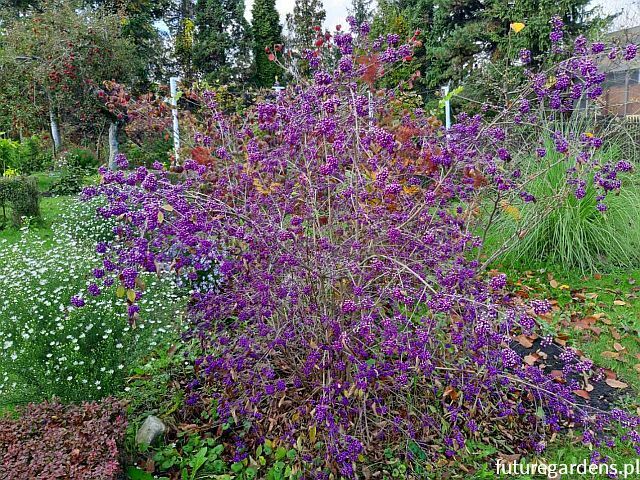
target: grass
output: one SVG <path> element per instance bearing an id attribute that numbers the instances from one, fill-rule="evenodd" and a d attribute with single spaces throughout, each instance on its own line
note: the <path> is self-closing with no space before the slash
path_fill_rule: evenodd
<path id="1" fill-rule="evenodd" d="M 74 201 L 74 197 L 42 197 L 40 207 L 42 218 L 33 221 L 31 230 L 33 234 L 38 236 L 43 240 L 51 239 L 52 233 L 51 227 L 56 220 L 65 212 Z M 0 241 L 4 240 L 10 244 L 17 242 L 21 237 L 22 233 L 20 228 L 8 227 L 4 229 L 0 229 Z"/>
<path id="2" fill-rule="evenodd" d="M 567 344 L 579 349 L 599 366 L 611 369 L 638 391 L 640 391 L 640 379 L 637 374 L 640 369 L 640 303 L 638 299 L 640 292 L 640 269 L 620 270 L 602 274 L 591 274 L 585 275 L 578 271 L 549 266 L 544 267 L 540 266 L 536 269 L 524 270 L 507 269 L 508 276 L 513 280 L 513 288 L 525 293 L 531 298 L 547 298 L 555 303 L 553 315 L 542 328 L 555 335 L 561 335 L 567 339 Z M 592 322 L 593 328 L 584 328 Z"/>

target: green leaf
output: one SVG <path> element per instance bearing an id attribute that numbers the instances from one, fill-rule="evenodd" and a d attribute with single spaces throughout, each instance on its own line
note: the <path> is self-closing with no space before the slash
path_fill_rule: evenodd
<path id="1" fill-rule="evenodd" d="M 224 445 L 218 445 L 213 448 L 213 453 L 217 454 L 215 455 L 219 455 L 223 452 L 224 448 Z"/>
<path id="2" fill-rule="evenodd" d="M 127 478 L 131 480 L 154 480 L 154 476 L 147 472 L 136 467 L 129 467 L 127 470 Z"/>
<path id="3" fill-rule="evenodd" d="M 287 452 L 287 451 L 284 447 L 280 446 L 281 447 L 278 447 L 275 453 L 275 458 L 276 460 L 280 460 L 284 458 L 286 456 Z"/>
<path id="4" fill-rule="evenodd" d="M 250 480 L 255 479 L 257 475 L 257 469 L 254 467 L 248 467 L 245 472 L 246 478 Z"/>

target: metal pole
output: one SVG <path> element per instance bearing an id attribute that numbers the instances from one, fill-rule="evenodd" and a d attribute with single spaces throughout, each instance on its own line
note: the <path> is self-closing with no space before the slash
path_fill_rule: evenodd
<path id="1" fill-rule="evenodd" d="M 180 147 L 179 124 L 178 118 L 177 99 L 177 88 L 179 80 L 179 77 L 170 77 L 170 85 L 171 103 L 172 109 L 173 131 L 174 155 L 175 155 L 174 164 L 179 166 L 179 151 Z"/>
<path id="2" fill-rule="evenodd" d="M 450 100 L 448 97 L 447 99 L 450 89 L 449 85 L 447 85 L 443 87 L 443 94 L 445 98 L 445 126 L 448 130 L 451 126 L 451 119 Z"/>

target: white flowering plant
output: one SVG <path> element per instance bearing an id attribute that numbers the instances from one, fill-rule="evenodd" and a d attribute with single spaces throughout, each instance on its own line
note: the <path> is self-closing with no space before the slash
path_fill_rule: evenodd
<path id="1" fill-rule="evenodd" d="M 95 280 L 91 274 L 102 267 L 95 253 L 96 243 L 112 236 L 112 224 L 95 219 L 95 205 L 66 199 L 65 212 L 53 225 L 50 237 L 28 227 L 23 228 L 17 241 L 0 240 L 0 289 L 3 293 L 0 303 L 0 403 L 10 404 L 56 397 L 66 401 L 82 401 L 96 399 L 122 391 L 126 376 L 137 360 L 179 327 L 176 320 L 183 305 L 172 280 L 149 274 L 142 277 L 150 288 L 139 300 L 140 311 L 135 322 L 130 322 L 126 300 L 118 297 L 115 286 L 101 285 L 103 295 L 92 296 L 89 288 Z M 84 303 L 84 309 L 73 306 L 77 302 Z M 111 289 L 114 293 L 105 295 Z"/>

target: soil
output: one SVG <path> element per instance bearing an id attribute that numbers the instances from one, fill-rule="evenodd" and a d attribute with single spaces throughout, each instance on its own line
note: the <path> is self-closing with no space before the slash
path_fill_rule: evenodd
<path id="1" fill-rule="evenodd" d="M 607 375 L 607 370 L 599 381 L 589 380 L 589 387 L 587 387 L 585 380 L 581 375 L 575 374 L 571 374 L 567 379 L 573 379 L 578 381 L 583 387 L 585 391 L 592 386 L 592 390 L 588 391 L 588 399 L 575 394 L 575 403 L 590 406 L 597 409 L 607 411 L 620 406 L 622 399 L 632 393 L 630 388 L 621 389 L 612 387 L 606 383 Z M 554 342 L 545 346 L 540 338 L 536 338 L 532 343 L 531 347 L 527 348 L 517 341 L 512 342 L 511 348 L 523 358 L 536 353 L 543 358 L 534 365 L 543 367 L 545 373 L 550 374 L 554 371 L 561 371 L 565 362 L 560 357 L 564 350 L 562 346 Z"/>

